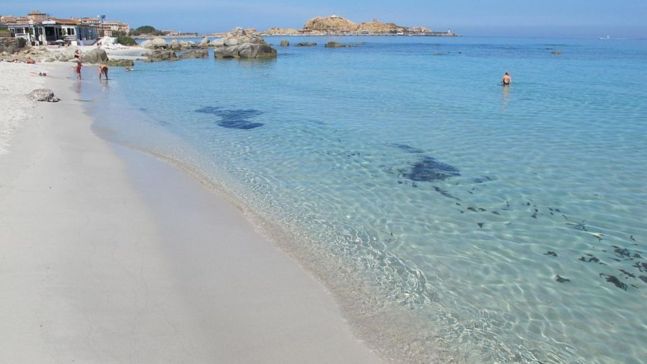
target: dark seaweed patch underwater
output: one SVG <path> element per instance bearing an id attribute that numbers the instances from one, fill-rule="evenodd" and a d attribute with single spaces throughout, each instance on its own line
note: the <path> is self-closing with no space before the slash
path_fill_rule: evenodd
<path id="1" fill-rule="evenodd" d="M 444 180 L 451 177 L 460 176 L 459 170 L 455 167 L 438 161 L 432 157 L 424 156 L 412 166 L 410 170 L 404 172 L 403 176 L 413 181 L 422 182 L 431 182 L 440 180 Z"/>
<path id="2" fill-rule="evenodd" d="M 261 111 L 253 109 L 224 109 L 220 107 L 205 107 L 195 110 L 195 112 L 219 116 L 221 119 L 217 124 L 222 127 L 226 128 L 247 130 L 257 128 L 263 126 L 263 123 L 252 122 L 248 119 L 264 114 Z"/>

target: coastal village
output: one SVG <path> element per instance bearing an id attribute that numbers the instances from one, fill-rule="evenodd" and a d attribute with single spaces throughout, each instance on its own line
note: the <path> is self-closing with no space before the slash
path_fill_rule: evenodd
<path id="1" fill-rule="evenodd" d="M 123 22 L 105 20 L 104 17 L 61 18 L 53 17 L 46 13 L 39 11 L 33 11 L 25 16 L 0 16 L 0 29 L 4 28 L 8 30 L 12 37 L 25 39 L 31 45 L 47 45 L 66 44 L 77 45 L 92 44 L 101 36 L 112 36 L 118 32 L 129 33 L 130 29 L 129 25 Z"/>

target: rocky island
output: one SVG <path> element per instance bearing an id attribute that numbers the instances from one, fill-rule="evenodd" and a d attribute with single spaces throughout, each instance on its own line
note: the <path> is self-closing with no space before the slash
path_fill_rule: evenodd
<path id="1" fill-rule="evenodd" d="M 442 32 L 436 32 L 424 27 L 408 27 L 395 24 L 382 22 L 376 19 L 368 22 L 356 23 L 343 17 L 335 15 L 324 17 L 316 17 L 307 21 L 302 29 L 284 28 L 273 27 L 265 31 L 262 35 L 275 36 L 324 36 L 328 35 L 341 36 L 351 35 L 380 36 L 388 35 L 411 36 L 433 36 L 454 37 L 458 35 L 452 31 Z"/>

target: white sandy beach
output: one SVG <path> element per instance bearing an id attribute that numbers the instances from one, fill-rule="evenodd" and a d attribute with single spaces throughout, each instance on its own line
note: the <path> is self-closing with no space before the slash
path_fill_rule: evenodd
<path id="1" fill-rule="evenodd" d="M 192 178 L 160 160 L 106 142 L 91 131 L 91 120 L 82 111 L 68 65 L 34 66 L 0 63 L 0 266 L 0 363 L 375 363 L 381 360 L 353 335 L 332 295 L 314 278 L 253 228 L 236 207 Z M 52 89 L 63 100 L 58 103 L 31 103 L 23 95 L 43 85 Z M 46 79 L 31 74 L 45 67 L 50 74 Z"/>

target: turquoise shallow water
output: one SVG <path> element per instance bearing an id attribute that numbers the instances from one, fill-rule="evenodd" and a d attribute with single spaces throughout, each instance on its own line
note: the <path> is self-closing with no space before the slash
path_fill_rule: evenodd
<path id="1" fill-rule="evenodd" d="M 395 326 L 391 340 L 376 333 L 368 341 L 398 345 L 411 352 L 410 358 L 424 360 L 429 351 L 458 362 L 647 363 L 647 110 L 647 41 L 595 40 L 462 38 L 366 38 L 342 38 L 359 46 L 346 49 L 324 49 L 322 37 L 317 48 L 280 48 L 277 61 L 251 62 L 204 60 L 137 65 L 135 72 L 112 70 L 113 80 L 103 88 L 100 105 L 90 107 L 97 117 L 96 130 L 114 140 L 176 159 L 195 168 L 218 183 L 249 208 L 312 247 L 311 254 L 323 254 L 341 264 L 376 292 L 371 299 L 345 291 L 344 301 L 357 300 L 378 307 L 370 320 L 385 320 L 381 326 L 406 325 L 406 321 L 388 322 L 384 307 L 402 308 L 416 321 L 415 332 Z M 497 84 L 505 70 L 510 71 L 514 82 L 508 89 Z M 403 335 L 408 346 L 394 338 L 400 329 Z M 333 274 L 328 274 L 327 285 L 337 285 Z"/>

